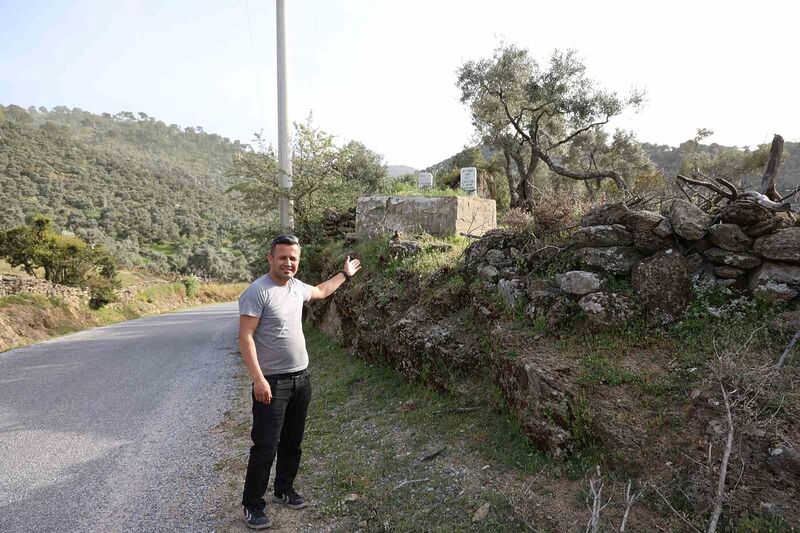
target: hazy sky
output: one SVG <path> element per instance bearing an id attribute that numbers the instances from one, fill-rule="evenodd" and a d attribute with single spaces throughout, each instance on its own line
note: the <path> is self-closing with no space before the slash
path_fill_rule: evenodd
<path id="1" fill-rule="evenodd" d="M 709 141 L 742 146 L 769 142 L 774 131 L 791 140 L 800 140 L 800 77 L 797 66 L 800 13 L 797 2 L 682 0 L 664 2 L 626 1 L 539 2 L 535 1 L 288 0 L 291 120 L 304 120 L 312 110 L 315 124 L 343 140 L 356 139 L 384 155 L 388 163 L 424 167 L 450 156 L 473 139 L 468 111 L 458 100 L 454 71 L 466 60 L 490 55 L 501 40 L 527 47 L 535 58 L 545 61 L 554 48 L 575 48 L 587 64 L 589 75 L 603 85 L 625 93 L 633 86 L 647 90 L 648 102 L 639 114 L 627 116 L 610 125 L 633 129 L 641 140 L 675 145 L 693 136 L 698 127 L 712 128 L 716 133 Z M 77 107 L 94 112 L 142 111 L 168 123 L 203 127 L 208 131 L 250 142 L 253 132 L 263 130 L 267 140 L 276 141 L 275 0 L 64 1 L 0 0 L 0 104 Z"/>

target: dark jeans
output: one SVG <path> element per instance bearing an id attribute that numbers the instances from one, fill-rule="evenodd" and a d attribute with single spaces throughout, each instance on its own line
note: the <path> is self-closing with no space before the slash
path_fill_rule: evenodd
<path id="1" fill-rule="evenodd" d="M 293 488 L 293 483 L 298 471 L 302 452 L 301 448 L 307 412 L 311 397 L 310 376 L 304 371 L 301 375 L 292 377 L 266 376 L 272 392 L 272 401 L 268 404 L 257 402 L 253 395 L 253 424 L 251 435 L 254 445 L 251 447 L 243 494 L 243 505 L 264 508 L 266 504 L 265 497 L 271 467 L 277 451 L 276 474 L 274 488 L 276 493 Z"/>

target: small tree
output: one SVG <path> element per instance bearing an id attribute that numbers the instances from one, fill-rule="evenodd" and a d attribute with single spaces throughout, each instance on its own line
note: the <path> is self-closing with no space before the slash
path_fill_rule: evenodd
<path id="1" fill-rule="evenodd" d="M 54 283 L 75 286 L 84 286 L 91 275 L 97 275 L 108 280 L 113 280 L 116 275 L 116 266 L 112 258 L 99 246 L 92 247 L 78 237 L 61 235 L 55 232 L 50 219 L 43 216 L 35 216 L 28 225 L 15 228 L 0 233 L 0 256 L 4 257 L 13 267 L 22 267 L 28 275 L 36 276 L 38 268 L 44 270 L 45 279 Z"/>

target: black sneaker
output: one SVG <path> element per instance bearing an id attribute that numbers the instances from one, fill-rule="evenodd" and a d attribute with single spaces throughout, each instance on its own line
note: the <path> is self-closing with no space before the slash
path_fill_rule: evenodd
<path id="1" fill-rule="evenodd" d="M 281 503 L 292 509 L 300 509 L 306 507 L 307 504 L 304 498 L 293 489 L 289 489 L 281 493 L 276 492 L 273 496 L 272 500 L 276 503 Z"/>
<path id="2" fill-rule="evenodd" d="M 247 526 L 251 529 L 257 529 L 257 530 L 269 528 L 272 524 L 269 518 L 263 509 L 252 507 L 244 507 L 244 520 Z"/>

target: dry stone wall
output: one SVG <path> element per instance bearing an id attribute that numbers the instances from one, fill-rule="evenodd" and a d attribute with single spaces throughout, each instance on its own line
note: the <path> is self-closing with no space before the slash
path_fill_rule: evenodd
<path id="1" fill-rule="evenodd" d="M 0 277 L 0 297 L 5 296 L 19 294 L 32 294 L 57 298 L 71 305 L 79 305 L 88 301 L 89 297 L 88 290 L 55 284 L 41 279 L 6 275 Z"/>
<path id="2" fill-rule="evenodd" d="M 493 290 L 512 307 L 519 306 L 518 292 L 527 293 L 525 312 L 532 320 L 544 316 L 549 327 L 555 327 L 581 309 L 587 315 L 590 328 L 599 329 L 613 327 L 640 316 L 662 325 L 678 322 L 698 290 L 719 286 L 753 295 L 771 302 L 794 300 L 800 295 L 800 227 L 792 226 L 788 218 L 765 209 L 753 201 L 742 199 L 726 205 L 717 216 L 712 216 L 686 200 L 674 200 L 662 213 L 638 209 L 629 209 L 622 203 L 604 205 L 588 212 L 570 238 L 569 249 L 579 269 L 559 273 L 555 283 L 532 278 L 514 268 L 497 268 L 515 263 L 514 254 L 520 251 L 496 247 L 501 238 L 487 238 L 467 251 L 467 268 L 486 281 L 487 290 Z M 629 279 L 634 294 L 614 294 L 608 287 L 611 279 Z M 527 258 L 529 266 L 549 260 L 549 256 L 533 255 Z M 515 291 L 508 290 L 511 286 L 528 288 Z"/>

